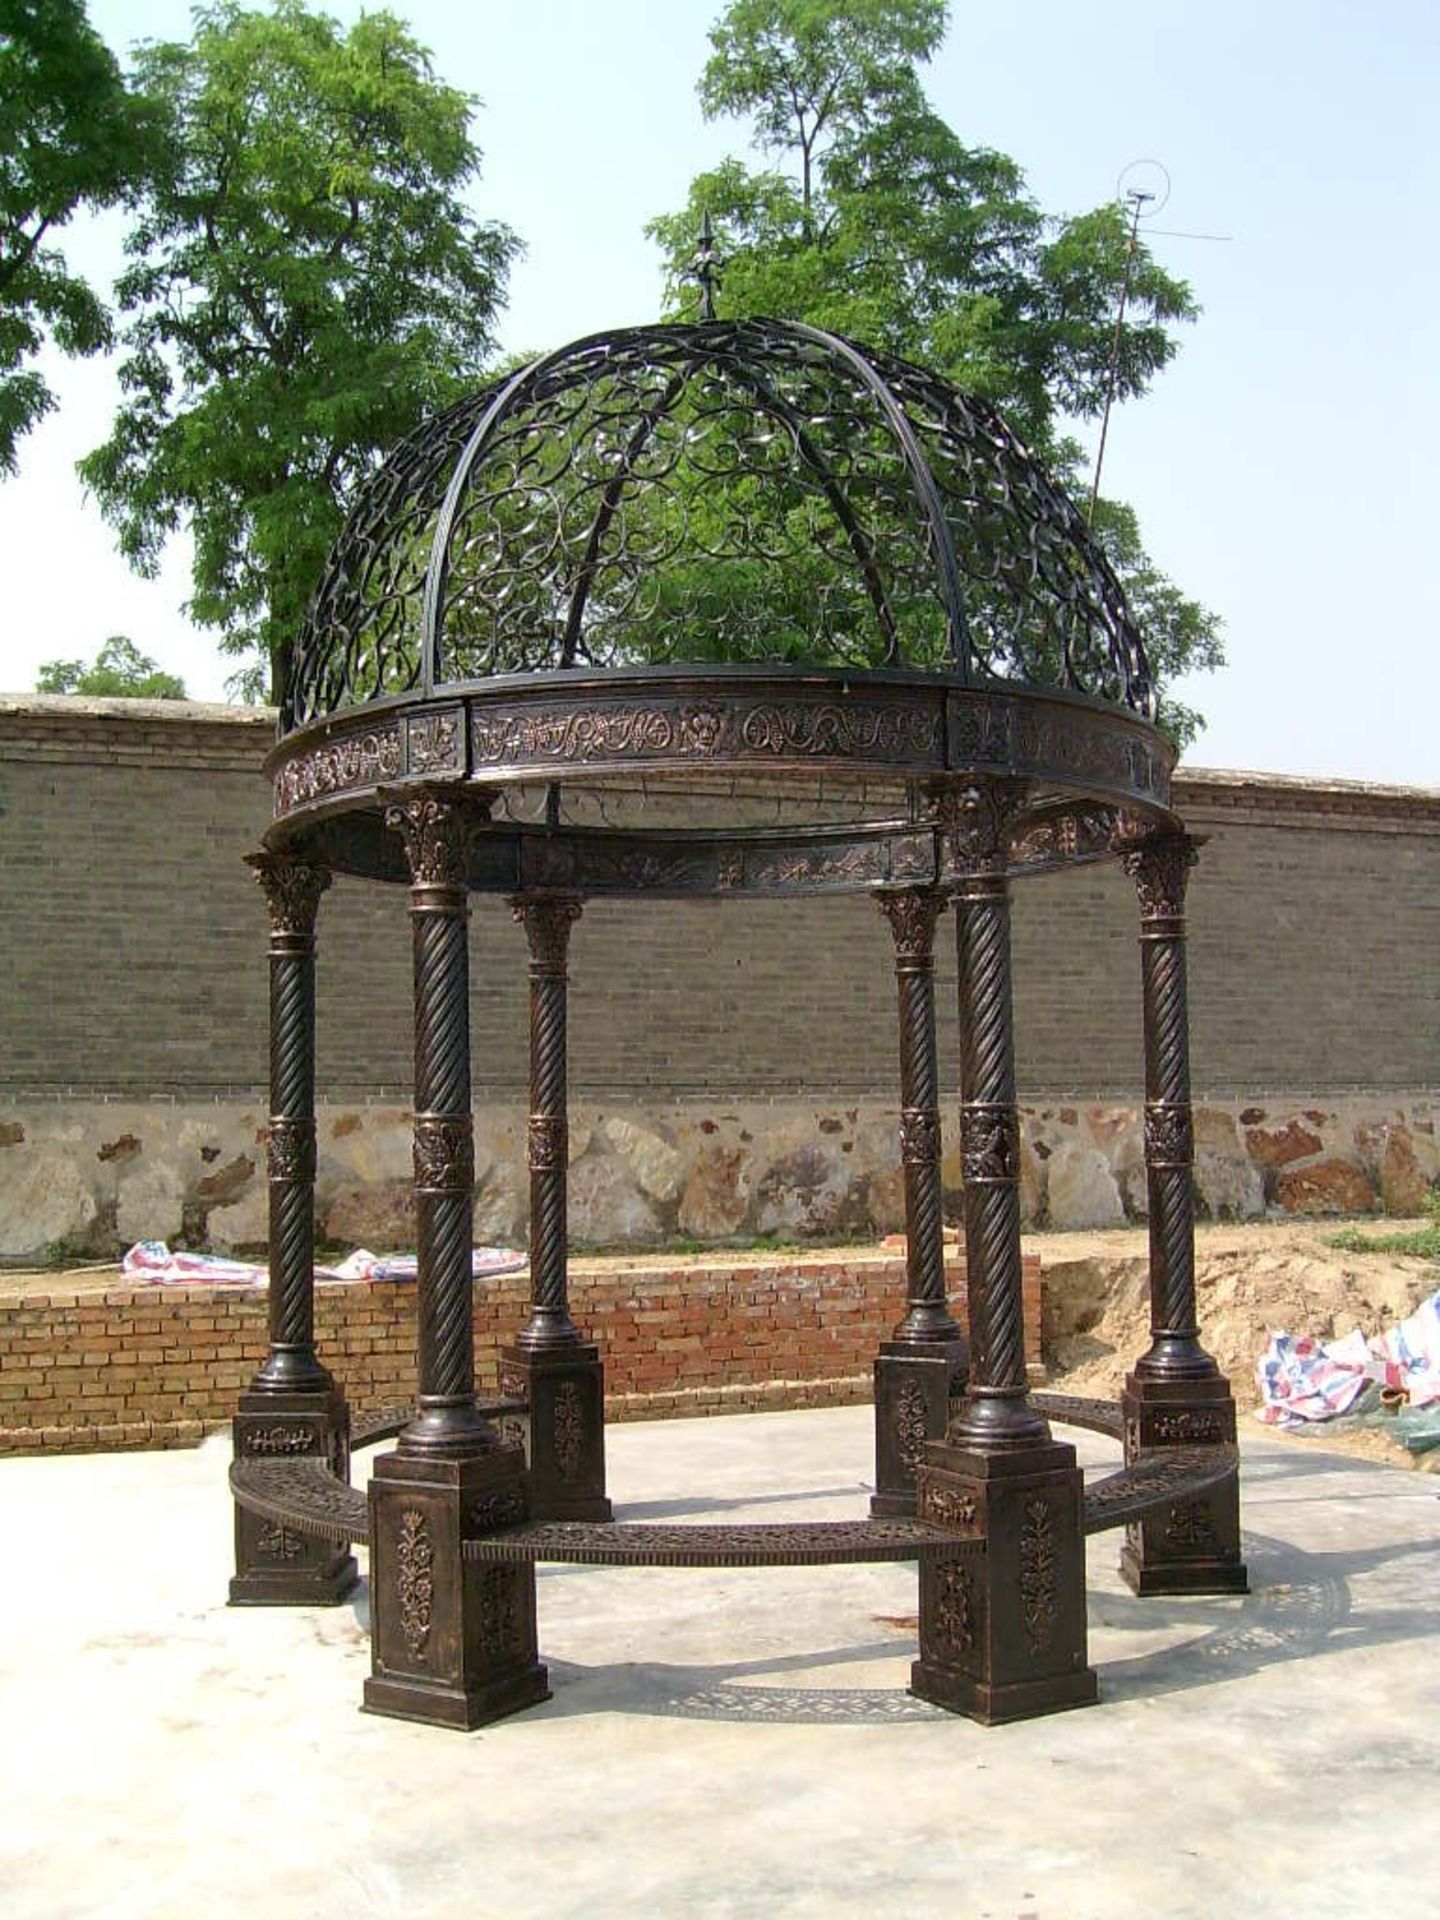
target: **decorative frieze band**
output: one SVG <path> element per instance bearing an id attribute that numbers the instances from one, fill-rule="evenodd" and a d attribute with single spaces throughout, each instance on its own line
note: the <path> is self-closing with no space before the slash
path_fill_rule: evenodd
<path id="1" fill-rule="evenodd" d="M 401 770 L 402 748 L 398 723 L 380 727 L 371 726 L 347 738 L 329 741 L 300 752 L 280 765 L 274 776 L 275 814 L 279 817 L 306 803 L 395 779 Z"/>
<path id="2" fill-rule="evenodd" d="M 1193 1110 L 1189 1104 L 1163 1103 L 1150 1103 L 1146 1106 L 1144 1120 L 1144 1146 L 1146 1163 L 1151 1166 L 1189 1166 L 1194 1160 Z"/>
<path id="3" fill-rule="evenodd" d="M 470 1117 L 417 1114 L 414 1122 L 413 1159 L 416 1188 L 430 1192 L 468 1192 L 474 1185 L 473 1127 Z"/>
<path id="4" fill-rule="evenodd" d="M 267 1143 L 268 1178 L 272 1181 L 290 1183 L 315 1182 L 317 1161 L 315 1123 L 313 1117 L 298 1118 L 285 1116 L 270 1116 Z"/>
<path id="5" fill-rule="evenodd" d="M 963 1179 L 966 1184 L 996 1184 L 1018 1180 L 1020 1167 L 1020 1133 L 1018 1112 L 1013 1106 L 972 1103 L 961 1107 L 961 1150 Z"/>
<path id="6" fill-rule="evenodd" d="M 604 760 L 632 761 L 750 759 L 855 760 L 940 766 L 943 746 L 942 716 L 931 702 L 876 698 L 723 700 L 622 700 L 536 704 L 520 710 L 498 711 L 476 707 L 471 714 L 471 743 L 475 766 L 584 765 Z"/>
<path id="7" fill-rule="evenodd" d="M 545 1172 L 565 1168 L 568 1158 L 568 1124 L 564 1114 L 530 1114 L 528 1121 L 527 1137 L 528 1165 L 531 1172 Z"/>
<path id="8" fill-rule="evenodd" d="M 931 1165 L 939 1162 L 941 1150 L 941 1123 L 939 1111 L 933 1107 L 903 1108 L 900 1119 L 901 1159 L 905 1165 Z"/>

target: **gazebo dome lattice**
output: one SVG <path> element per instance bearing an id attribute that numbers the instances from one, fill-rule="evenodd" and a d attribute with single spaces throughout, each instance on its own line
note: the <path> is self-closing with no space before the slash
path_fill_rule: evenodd
<path id="1" fill-rule="evenodd" d="M 673 663 L 740 663 L 943 673 L 971 686 L 1000 681 L 1087 693 L 1153 719 L 1155 701 L 1142 645 L 1114 578 L 1081 518 L 991 406 L 920 368 L 805 325 L 753 321 L 642 328 L 588 338 L 538 360 L 417 429 L 362 491 L 321 582 L 298 646 L 284 717 L 287 730 L 364 699 L 455 686 L 493 675 Z"/>
<path id="2" fill-rule="evenodd" d="M 598 334 L 538 360 L 417 429 L 362 488 L 296 638 L 271 771 L 276 815 L 254 860 L 271 928 L 270 1349 L 236 1415 L 237 1603 L 333 1603 L 355 1582 L 350 1540 L 370 1546 L 373 1711 L 468 1727 L 542 1700 L 534 1563 L 753 1565 L 900 1559 L 919 1561 L 919 1695 L 987 1722 L 1088 1703 L 1083 1533 L 1125 1524 L 1122 1571 L 1138 1593 L 1243 1592 L 1232 1399 L 1196 1325 L 1184 903 L 1195 844 L 1169 806 L 1174 749 L 1159 729 L 1144 647 L 1113 575 L 1080 516 L 992 409 L 916 366 L 793 322 L 709 322 Z M 567 1271 L 566 953 L 592 896 L 800 896 L 870 893 L 892 933 L 899 1008 L 899 1154 L 907 1232 L 905 1310 L 875 1359 L 875 1491 L 865 1520 L 753 1526 L 615 1523 L 605 1482 L 603 1357 L 570 1316 Z M 1140 899 L 1152 1336 L 1116 1405 L 1031 1396 L 1025 1361 L 1009 893 L 1012 875 L 1117 855 Z M 417 1409 L 357 1425 L 314 1347 L 315 922 L 334 873 L 408 884 L 414 947 L 414 1199 L 418 1254 Z M 476 1397 L 471 1254 L 475 1186 L 469 1050 L 469 895 L 506 894 L 528 942 L 530 982 L 530 1318 L 501 1356 L 495 1398 Z M 951 1316 L 945 1259 L 933 943 L 942 914 L 956 930 L 967 1330 Z M 1125 1447 L 1122 1470 L 1089 1488 L 1049 1418 L 1113 1433 Z M 362 1496 L 348 1487 L 349 1446 L 400 1433 Z"/>
<path id="3" fill-rule="evenodd" d="M 576 883 L 592 891 L 802 891 L 916 876 L 925 832 L 957 770 L 1012 775 L 1026 784 L 1006 837 L 1012 866 L 1057 865 L 1106 851 L 1120 811 L 1137 820 L 1166 808 L 1173 750 L 1154 724 L 1155 694 L 1142 642 L 1111 569 L 1078 512 L 989 405 L 914 365 L 801 324 L 751 321 L 645 327 L 590 337 L 542 358 L 419 427 L 365 485 L 331 554 L 290 660 L 274 774 L 279 815 L 340 869 L 400 879 L 397 844 L 383 829 L 378 795 L 410 780 L 462 778 L 487 790 L 491 816 L 468 877 L 476 889 Z"/>

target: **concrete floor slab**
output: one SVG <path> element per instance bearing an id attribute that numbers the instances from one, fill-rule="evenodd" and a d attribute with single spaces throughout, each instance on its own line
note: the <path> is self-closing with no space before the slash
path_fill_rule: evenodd
<path id="1" fill-rule="evenodd" d="M 1424 1900 L 1440 1825 L 1440 1503 L 1435 1480 L 1271 1439 L 1246 1440 L 1245 1545 L 1255 1590 L 1247 1599 L 1133 1599 L 1116 1575 L 1117 1535 L 1090 1542 L 1091 1656 L 1103 1689 L 1100 1708 L 986 1731 L 908 1698 L 916 1579 L 908 1566 L 724 1571 L 542 1568 L 539 1611 L 554 1700 L 470 1736 L 408 1726 L 357 1712 L 368 1656 L 365 1594 L 333 1611 L 227 1610 L 230 1534 L 225 1441 L 187 1452 L 0 1461 L 7 1571 L 0 1595 L 0 1910 L 13 1920 L 480 1916 L 973 1916 L 975 1920 L 1144 1920 L 1304 1911 L 1371 1913 Z M 872 1453 L 869 1409 L 846 1408 L 614 1427 L 606 1438 L 619 1517 L 811 1520 L 864 1513 Z M 1085 1461 L 1114 1463 L 1111 1442 L 1077 1435 Z"/>

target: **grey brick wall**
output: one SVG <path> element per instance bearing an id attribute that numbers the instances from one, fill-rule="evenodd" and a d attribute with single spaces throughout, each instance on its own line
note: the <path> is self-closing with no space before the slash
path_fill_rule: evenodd
<path id="1" fill-rule="evenodd" d="M 265 1070 L 264 904 L 241 859 L 257 843 L 269 806 L 260 763 L 271 736 L 267 718 L 226 709 L 38 699 L 0 701 L 0 1080 L 11 1091 L 199 1097 L 263 1085 Z M 1211 836 L 1191 892 L 1193 1059 L 1200 1093 L 1412 1089 L 1440 1084 L 1440 793 L 1197 772 L 1181 779 L 1176 796 L 1194 830 Z M 788 903 L 593 903 L 572 942 L 572 1076 L 577 1095 L 892 1096 L 896 1069 L 890 936 L 865 899 Z M 1022 1096 L 1134 1094 L 1141 1077 L 1134 897 L 1122 875 L 1106 867 L 1028 881 L 1016 888 L 1017 1022 Z M 321 909 L 320 1084 L 337 1097 L 404 1096 L 410 1077 L 408 930 L 402 892 L 341 881 Z M 502 901 L 476 900 L 472 922 L 474 1074 L 478 1092 L 517 1093 L 525 1071 L 525 943 Z M 953 945 L 942 921 L 940 987 L 942 1058 L 954 1078 Z"/>

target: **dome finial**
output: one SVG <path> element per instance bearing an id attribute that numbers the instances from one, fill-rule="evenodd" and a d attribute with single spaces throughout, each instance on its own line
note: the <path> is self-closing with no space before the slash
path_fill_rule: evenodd
<path id="1" fill-rule="evenodd" d="M 694 281 L 700 289 L 699 318 L 702 323 L 716 320 L 714 295 L 722 280 L 718 255 L 709 212 L 702 215 L 698 244 L 685 279 Z"/>

